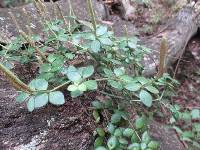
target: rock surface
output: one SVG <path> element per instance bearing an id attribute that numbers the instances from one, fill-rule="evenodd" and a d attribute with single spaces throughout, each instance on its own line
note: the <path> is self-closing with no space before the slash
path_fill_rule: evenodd
<path id="1" fill-rule="evenodd" d="M 14 38 L 18 35 L 18 30 L 16 26 L 10 16 L 9 12 L 13 13 L 20 27 L 24 32 L 28 33 L 27 27 L 25 26 L 29 26 L 33 32 L 33 33 L 38 34 L 42 33 L 43 27 L 43 21 L 41 16 L 38 12 L 37 9 L 34 4 L 31 3 L 23 6 L 10 9 L 6 8 L 1 8 L 0 11 L 0 30 L 1 34 L 0 37 L 0 41 L 1 43 L 5 43 L 9 42 L 12 38 Z M 74 0 L 70 2 L 73 9 L 73 11 L 78 18 L 82 20 L 90 20 L 90 16 L 88 12 L 86 0 Z M 53 19 L 57 17 L 60 18 L 59 12 L 55 12 L 56 5 L 51 3 L 44 3 L 45 7 L 46 10 L 43 12 L 46 17 L 51 17 L 49 18 Z M 106 15 L 103 5 L 95 0 L 94 2 L 93 0 L 93 5 L 97 15 L 97 18 L 101 19 L 107 16 Z M 70 16 L 70 6 L 68 2 L 68 0 L 61 0 L 57 2 L 56 2 L 60 8 L 64 16 Z M 28 14 L 27 16 L 23 11 L 24 8 Z"/>

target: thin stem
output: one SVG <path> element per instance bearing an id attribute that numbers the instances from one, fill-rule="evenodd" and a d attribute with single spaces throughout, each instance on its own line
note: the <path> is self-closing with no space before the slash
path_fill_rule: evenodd
<path id="1" fill-rule="evenodd" d="M 139 140 L 142 141 L 142 140 L 134 127 L 134 126 L 129 119 L 128 121 L 135 133 Z"/>
<path id="2" fill-rule="evenodd" d="M 68 81 L 56 87 L 49 91 L 50 92 L 56 91 L 57 90 L 69 84 L 71 81 Z"/>
<path id="3" fill-rule="evenodd" d="M 107 95 L 111 97 L 124 100 L 125 98 L 111 94 L 103 91 L 98 91 L 102 94 Z"/>
<path id="4" fill-rule="evenodd" d="M 95 80 L 100 82 L 101 81 L 106 81 L 110 79 L 111 78 L 103 78 L 99 79 L 95 79 Z"/>

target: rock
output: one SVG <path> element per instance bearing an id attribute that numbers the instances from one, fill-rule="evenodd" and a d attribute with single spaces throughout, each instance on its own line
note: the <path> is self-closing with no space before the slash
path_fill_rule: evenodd
<path id="1" fill-rule="evenodd" d="M 1 34 L 0 37 L 0 41 L 1 43 L 5 43 L 9 42 L 12 38 L 14 38 L 19 35 L 18 31 L 9 14 L 9 12 L 12 12 L 16 18 L 17 21 L 20 27 L 23 31 L 27 33 L 28 31 L 26 27 L 26 25 L 30 27 L 34 34 L 37 34 L 42 33 L 43 27 L 42 28 L 44 20 L 43 22 L 41 15 L 38 12 L 34 4 L 31 3 L 23 6 L 10 9 L 6 8 L 1 8 L 0 11 L 0 30 Z M 86 0 L 74 0 L 70 2 L 72 3 L 71 4 L 74 12 L 77 17 L 82 20 L 90 20 L 90 16 L 87 9 L 87 5 Z M 95 0 L 93 3 L 94 9 L 96 13 L 97 19 L 101 19 L 105 17 L 106 13 L 103 5 Z M 58 13 L 54 13 L 55 7 L 56 6 L 51 3 L 44 3 L 45 9 L 46 9 L 45 16 L 50 18 L 52 19 L 56 18 L 60 14 Z M 61 0 L 57 2 L 56 2 L 60 8 L 64 16 L 70 16 L 70 5 L 68 4 L 68 0 Z M 22 10 L 24 9 L 27 11 L 28 15 L 26 15 Z"/>
<path id="2" fill-rule="evenodd" d="M 178 138 L 177 135 L 174 130 L 171 129 L 155 121 L 152 121 L 150 124 L 149 130 L 150 128 L 150 134 L 152 138 L 160 142 L 160 149 L 158 150 L 186 150 L 186 149 Z"/>
<path id="3" fill-rule="evenodd" d="M 114 33 L 117 37 L 126 36 L 126 29 L 124 28 L 127 28 L 128 34 L 129 36 L 133 36 L 138 34 L 138 31 L 132 22 L 123 20 L 119 17 L 115 16 L 110 20 L 113 20 L 113 24 L 112 26 Z"/>

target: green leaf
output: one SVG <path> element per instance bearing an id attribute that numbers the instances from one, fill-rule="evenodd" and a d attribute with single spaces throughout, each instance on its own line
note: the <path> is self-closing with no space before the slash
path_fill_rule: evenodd
<path id="1" fill-rule="evenodd" d="M 194 133 L 191 131 L 185 131 L 182 133 L 182 137 L 189 138 L 194 138 Z"/>
<path id="2" fill-rule="evenodd" d="M 134 135 L 134 130 L 130 128 L 126 128 L 123 133 L 123 137 L 124 136 L 129 138 L 132 137 L 133 133 Z"/>
<path id="3" fill-rule="evenodd" d="M 190 112 L 188 111 L 181 113 L 181 119 L 183 119 L 185 121 L 191 121 L 192 118 L 190 117 L 192 117 Z"/>
<path id="4" fill-rule="evenodd" d="M 47 58 L 50 63 L 51 61 L 51 63 L 56 60 L 56 57 L 58 57 L 54 54 L 49 54 L 48 58 Z"/>
<path id="5" fill-rule="evenodd" d="M 139 83 L 131 82 L 126 85 L 125 86 L 126 89 L 130 91 L 134 92 L 138 91 L 141 87 L 142 85 Z"/>
<path id="6" fill-rule="evenodd" d="M 136 143 L 133 143 L 128 146 L 128 150 L 140 150 L 140 144 Z"/>
<path id="7" fill-rule="evenodd" d="M 115 130 L 115 126 L 111 123 L 109 123 L 107 129 L 110 134 L 114 134 Z"/>
<path id="8" fill-rule="evenodd" d="M 100 121 L 100 116 L 97 110 L 94 110 L 93 112 L 93 116 L 95 120 L 96 123 L 99 123 Z"/>
<path id="9" fill-rule="evenodd" d="M 150 139 L 150 137 L 147 131 L 145 131 L 142 135 L 142 142 L 146 143 L 147 145 L 149 143 Z"/>
<path id="10" fill-rule="evenodd" d="M 81 80 L 81 76 L 78 71 L 74 66 L 69 66 L 67 70 L 67 76 L 69 80 L 75 82 L 79 82 Z"/>
<path id="11" fill-rule="evenodd" d="M 71 97 L 77 97 L 83 94 L 83 92 L 79 90 L 75 90 L 77 91 L 72 91 L 71 93 Z"/>
<path id="12" fill-rule="evenodd" d="M 78 90 L 78 86 L 73 84 L 74 85 L 69 85 L 67 89 L 69 91 L 74 91 Z"/>
<path id="13" fill-rule="evenodd" d="M 128 145 L 128 141 L 124 138 L 119 138 L 119 143 L 123 145 Z"/>
<path id="14" fill-rule="evenodd" d="M 58 91 L 53 91 L 55 92 L 50 92 L 49 95 L 49 102 L 54 105 L 63 105 L 65 102 L 64 96 L 62 92 Z"/>
<path id="15" fill-rule="evenodd" d="M 109 39 L 111 38 L 106 38 L 108 37 L 104 38 L 99 38 L 99 40 L 102 44 L 107 45 L 113 45 L 113 42 Z"/>
<path id="16" fill-rule="evenodd" d="M 119 137 L 121 137 L 123 134 L 123 132 L 121 128 L 117 128 L 114 132 L 114 136 Z"/>
<path id="17" fill-rule="evenodd" d="M 33 111 L 35 107 L 33 106 L 35 106 L 35 102 L 33 97 L 32 97 L 28 100 L 27 107 L 29 112 L 32 112 Z"/>
<path id="18" fill-rule="evenodd" d="M 58 35 L 57 38 L 59 41 L 67 41 L 68 39 L 68 35 L 67 35 L 63 33 L 62 33 Z"/>
<path id="19" fill-rule="evenodd" d="M 117 77 L 119 76 L 124 75 L 125 71 L 125 68 L 123 67 L 119 67 L 121 68 L 116 68 L 115 67 L 114 72 Z"/>
<path id="20" fill-rule="evenodd" d="M 103 103 L 99 101 L 94 101 L 93 100 L 92 105 L 95 109 L 103 109 L 104 107 Z"/>
<path id="21" fill-rule="evenodd" d="M 105 147 L 101 146 L 99 147 L 98 147 L 94 150 L 107 150 Z"/>
<path id="22" fill-rule="evenodd" d="M 87 86 L 83 83 L 78 86 L 78 90 L 79 90 L 83 92 L 87 90 Z"/>
<path id="23" fill-rule="evenodd" d="M 140 117 L 136 119 L 135 123 L 136 129 L 140 129 L 144 128 L 146 123 L 146 119 L 144 117 Z"/>
<path id="24" fill-rule="evenodd" d="M 139 139 L 135 132 L 134 133 L 131 138 L 131 142 L 134 143 L 139 141 Z"/>
<path id="25" fill-rule="evenodd" d="M 144 87 L 150 92 L 154 94 L 158 94 L 159 93 L 158 89 L 153 86 L 149 85 L 149 86 Z"/>
<path id="26" fill-rule="evenodd" d="M 103 128 L 97 128 L 96 130 L 98 134 L 100 137 L 104 137 L 105 135 L 105 130 L 104 132 Z"/>
<path id="27" fill-rule="evenodd" d="M 148 147 L 154 150 L 157 150 L 159 147 L 159 143 L 156 141 L 150 141 L 150 144 L 149 142 Z"/>
<path id="28" fill-rule="evenodd" d="M 106 32 L 107 34 L 108 28 L 107 26 L 99 26 L 96 31 L 96 35 L 99 36 L 104 35 Z"/>
<path id="29" fill-rule="evenodd" d="M 121 120 L 121 115 L 120 115 L 117 113 L 116 113 L 112 115 L 111 119 L 111 123 L 116 124 L 120 122 Z"/>
<path id="30" fill-rule="evenodd" d="M 146 150 L 147 146 L 147 144 L 145 143 L 141 143 L 140 146 L 141 146 L 141 150 Z"/>
<path id="31" fill-rule="evenodd" d="M 198 109 L 194 109 L 191 111 L 192 119 L 199 119 L 200 117 L 200 110 Z"/>
<path id="32" fill-rule="evenodd" d="M 103 70 L 107 77 L 112 77 L 113 76 L 113 72 L 110 70 L 106 68 L 103 69 Z"/>
<path id="33" fill-rule="evenodd" d="M 35 102 L 34 106 L 35 108 L 39 108 L 45 106 L 48 102 L 48 94 L 46 93 L 39 95 L 35 97 Z"/>
<path id="34" fill-rule="evenodd" d="M 109 138 L 107 144 L 107 145 L 109 149 L 110 150 L 112 150 L 116 148 L 118 144 L 118 141 L 116 137 L 114 136 L 113 136 Z"/>
<path id="35" fill-rule="evenodd" d="M 96 90 L 98 86 L 96 81 L 94 80 L 87 80 L 89 81 L 85 81 L 84 83 L 86 86 L 88 90 Z"/>
<path id="36" fill-rule="evenodd" d="M 20 92 L 20 93 L 16 98 L 16 102 L 21 103 L 26 100 L 29 96 L 30 95 L 24 92 Z"/>
<path id="37" fill-rule="evenodd" d="M 135 42 L 129 41 L 128 40 L 128 45 L 129 47 L 134 49 L 137 48 L 137 44 Z"/>
<path id="38" fill-rule="evenodd" d="M 29 83 L 29 87 L 33 89 L 33 90 L 37 89 L 35 90 L 47 90 L 48 86 L 48 82 L 46 80 L 42 79 L 35 79 L 33 80 Z"/>
<path id="39" fill-rule="evenodd" d="M 124 81 L 125 82 L 134 82 L 132 77 L 131 77 L 127 75 L 123 75 L 119 77 L 121 78 L 120 79 Z"/>
<path id="40" fill-rule="evenodd" d="M 120 82 L 114 81 L 115 80 L 110 80 L 108 81 L 110 85 L 114 88 L 121 90 L 123 89 L 123 88 Z"/>
<path id="41" fill-rule="evenodd" d="M 103 142 L 104 138 L 102 137 L 97 137 L 94 142 L 94 148 L 96 148 L 103 145 Z"/>
<path id="42" fill-rule="evenodd" d="M 194 141 L 193 140 L 193 144 L 192 142 L 193 146 L 194 146 L 199 149 L 200 149 L 200 144 L 198 142 Z"/>
<path id="43" fill-rule="evenodd" d="M 91 49 L 94 53 L 98 53 L 101 49 L 100 50 L 101 46 L 101 45 L 99 41 L 97 40 L 93 41 L 91 43 Z"/>
<path id="44" fill-rule="evenodd" d="M 137 80 L 143 85 L 148 83 L 149 81 L 150 80 L 144 77 L 137 77 Z"/>
<path id="45" fill-rule="evenodd" d="M 140 99 L 145 106 L 150 107 L 152 106 L 152 98 L 151 94 L 150 94 L 146 91 L 145 90 L 141 90 L 139 95 Z"/>
<path id="46" fill-rule="evenodd" d="M 49 64 L 45 63 L 47 64 L 42 64 L 39 69 L 40 74 L 41 73 L 46 72 L 50 72 L 51 70 L 51 66 L 52 68 L 51 64 Z"/>
<path id="47" fill-rule="evenodd" d="M 82 72 L 82 74 L 83 78 L 87 78 L 91 76 L 94 72 L 94 68 L 91 64 L 90 66 L 85 67 Z"/>

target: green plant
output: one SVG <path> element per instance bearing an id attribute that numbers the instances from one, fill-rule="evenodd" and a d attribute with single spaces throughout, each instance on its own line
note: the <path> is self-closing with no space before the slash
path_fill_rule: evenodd
<path id="1" fill-rule="evenodd" d="M 106 110 L 111 114 L 110 119 L 108 122 L 107 127 L 103 128 L 97 128 L 95 132 L 94 133 L 95 138 L 94 143 L 94 149 L 97 150 L 102 149 L 106 149 L 113 150 L 111 149 L 119 150 L 117 149 L 140 150 L 155 150 L 159 148 L 159 144 L 158 142 L 151 139 L 148 130 L 147 126 L 148 124 L 147 117 L 144 116 L 136 118 L 137 119 L 133 122 L 129 119 L 129 115 L 126 111 L 123 105 L 123 103 L 117 103 L 116 104 L 114 100 L 108 100 L 104 102 L 98 101 L 93 101 L 92 105 L 94 109 L 93 115 L 97 123 L 100 119 L 100 114 L 102 114 Z"/>
<path id="2" fill-rule="evenodd" d="M 199 144 L 200 136 L 200 123 L 194 121 L 200 119 L 200 110 L 198 109 L 192 109 L 191 111 L 187 110 L 182 110 L 180 106 L 178 105 L 173 105 L 175 106 L 171 106 L 170 108 L 172 115 L 170 119 L 170 123 L 174 126 L 173 127 L 179 135 L 181 141 L 187 142 L 193 146 L 193 147 L 200 148 L 200 142 Z M 182 125 L 183 123 L 184 121 L 184 125 Z M 181 122 L 181 127 L 180 125 Z"/>
<path id="3" fill-rule="evenodd" d="M 20 94 L 17 99 L 19 103 L 26 101 L 28 108 L 33 107 L 31 101 L 37 101 L 39 95 L 45 96 L 45 102 L 40 105 L 37 105 L 33 108 L 28 110 L 32 110 L 35 108 L 41 107 L 47 104 L 48 95 L 62 88 L 64 88 L 71 92 L 71 97 L 76 97 L 81 95 L 85 92 L 92 90 L 97 90 L 98 82 L 107 81 L 107 86 L 112 89 L 109 91 L 116 90 L 121 91 L 121 94 L 128 95 L 127 101 L 131 101 L 142 102 L 145 106 L 150 107 L 152 106 L 152 102 L 160 99 L 158 87 L 165 84 L 170 81 L 168 76 L 164 76 L 162 79 L 154 78 L 149 79 L 139 75 L 142 73 L 142 66 L 140 63 L 143 55 L 148 49 L 137 43 L 137 38 L 133 37 L 134 38 L 123 37 L 125 38 L 116 39 L 106 26 L 98 26 L 95 31 L 92 26 L 89 31 L 72 33 L 62 27 L 64 21 L 60 20 L 56 20 L 55 22 L 47 22 L 45 31 L 52 33 L 44 43 L 40 43 L 40 36 L 34 36 L 28 37 L 24 33 L 12 43 L 6 46 L 2 53 L 3 64 L 7 63 L 11 60 L 19 61 L 22 63 L 33 62 L 38 64 L 39 71 L 37 75 L 37 79 L 33 80 L 26 88 L 30 89 L 28 92 L 19 85 Z M 90 58 L 95 66 L 91 64 L 84 67 L 76 67 L 66 63 L 70 60 L 79 55 L 79 54 Z M 19 47 L 26 41 L 30 43 L 29 47 L 19 51 Z M 129 76 L 127 68 L 131 65 L 133 71 Z M 13 84 L 18 84 L 15 79 L 18 77 L 11 77 Z M 53 52 L 48 53 L 48 47 L 53 47 Z M 65 43 L 71 44 L 69 48 L 64 46 Z M 94 75 L 94 71 L 99 76 L 97 79 Z M 64 97 L 61 90 L 59 91 L 61 96 Z M 35 45 L 34 42 L 38 42 L 38 45 Z M 64 102 L 56 104 L 62 104 Z"/>

